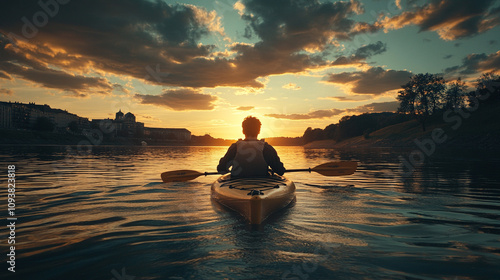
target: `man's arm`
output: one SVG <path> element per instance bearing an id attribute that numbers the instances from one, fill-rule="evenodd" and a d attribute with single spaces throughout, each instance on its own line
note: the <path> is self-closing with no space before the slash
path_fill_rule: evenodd
<path id="1" fill-rule="evenodd" d="M 278 155 L 276 151 L 272 146 L 267 143 L 265 143 L 264 149 L 263 151 L 266 162 L 271 168 L 274 172 L 280 175 L 284 174 L 286 170 Z"/>
<path id="2" fill-rule="evenodd" d="M 225 155 L 221 158 L 217 167 L 217 171 L 221 174 L 224 174 L 229 172 L 229 167 L 232 166 L 233 160 L 234 159 L 236 155 L 237 149 L 236 143 L 233 143 L 228 149 Z"/>

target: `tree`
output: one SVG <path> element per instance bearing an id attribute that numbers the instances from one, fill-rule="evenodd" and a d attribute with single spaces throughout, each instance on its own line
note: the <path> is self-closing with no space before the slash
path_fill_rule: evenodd
<path id="1" fill-rule="evenodd" d="M 476 90 L 469 93 L 469 106 L 474 107 L 480 104 L 475 104 L 481 101 L 488 100 L 487 104 L 495 103 L 500 101 L 500 77 L 496 75 L 492 72 L 489 73 L 484 73 L 476 82 Z"/>
<path id="2" fill-rule="evenodd" d="M 425 74 L 420 74 L 414 75 L 408 83 L 402 86 L 403 90 L 399 91 L 397 99 L 401 102 L 397 112 L 404 113 L 408 113 L 412 115 L 421 123 L 424 132 L 426 129 L 425 123 L 429 117 L 438 109 L 442 107 L 443 93 L 445 89 L 445 79 L 437 75 L 427 73 Z"/>
<path id="3" fill-rule="evenodd" d="M 463 108 L 465 105 L 465 99 L 467 86 L 466 85 L 459 77 L 458 80 L 450 85 L 450 87 L 446 90 L 444 98 L 444 105 L 445 109 L 456 109 Z"/>
<path id="4" fill-rule="evenodd" d="M 313 142 L 314 141 L 323 140 L 325 139 L 323 130 L 318 128 L 313 129 L 310 127 L 308 127 L 304 133 L 303 135 L 303 139 L 305 143 Z"/>
<path id="5" fill-rule="evenodd" d="M 53 131 L 55 126 L 48 117 L 38 117 L 33 127 L 34 130 L 43 131 Z"/>

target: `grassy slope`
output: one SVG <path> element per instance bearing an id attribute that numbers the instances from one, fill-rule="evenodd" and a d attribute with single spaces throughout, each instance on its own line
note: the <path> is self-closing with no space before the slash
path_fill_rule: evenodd
<path id="1" fill-rule="evenodd" d="M 498 114 L 500 111 L 500 103 L 493 106 L 482 105 L 479 111 L 471 112 L 468 118 L 459 117 L 463 122 L 459 125 L 457 124 L 458 114 L 453 113 L 447 117 L 454 117 L 453 121 L 444 122 L 442 113 L 437 114 L 433 119 L 428 122 L 425 133 L 418 122 L 414 120 L 386 127 L 371 133 L 368 139 L 361 136 L 351 138 L 338 142 L 331 140 L 315 141 L 304 146 L 308 148 L 351 148 L 374 147 L 415 147 L 415 139 L 422 141 L 426 139 L 432 139 L 432 131 L 436 129 L 443 129 L 447 138 L 445 142 L 441 144 L 451 148 L 463 148 L 472 149 L 476 148 L 496 150 L 500 149 L 500 118 Z"/>

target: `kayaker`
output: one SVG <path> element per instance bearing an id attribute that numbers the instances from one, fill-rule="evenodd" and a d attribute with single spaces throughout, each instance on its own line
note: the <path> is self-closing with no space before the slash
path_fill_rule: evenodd
<path id="1" fill-rule="evenodd" d="M 216 170 L 222 174 L 228 173 L 230 171 L 232 176 L 239 177 L 257 177 L 268 176 L 270 167 L 272 172 L 283 175 L 285 171 L 284 166 L 274 148 L 263 140 L 258 140 L 257 136 L 260 132 L 261 127 L 261 123 L 259 119 L 252 116 L 247 116 L 242 123 L 243 134 L 246 136 L 244 140 L 239 140 L 231 145 L 224 156 L 220 160 Z"/>

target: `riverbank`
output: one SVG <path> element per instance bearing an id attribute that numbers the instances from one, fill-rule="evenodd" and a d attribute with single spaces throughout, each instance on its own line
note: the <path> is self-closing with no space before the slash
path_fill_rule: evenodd
<path id="1" fill-rule="evenodd" d="M 0 129 L 0 145 L 78 145 L 84 143 L 96 145 L 103 145 L 142 146 L 144 141 L 147 146 L 228 146 L 237 141 L 233 139 L 227 139 L 215 138 L 209 135 L 200 136 L 192 135 L 190 141 L 182 141 L 153 139 L 131 138 L 124 137 L 106 138 L 101 138 L 97 135 L 92 136 L 96 138 L 76 134 L 29 130 L 13 129 Z M 273 137 L 265 139 L 270 145 L 280 146 L 301 146 L 303 143 L 301 137 Z"/>
<path id="2" fill-rule="evenodd" d="M 134 138 L 118 137 L 110 139 L 108 138 L 101 138 L 97 135 L 89 136 L 67 133 L 62 133 L 42 131 L 28 130 L 0 129 L 0 145 L 8 146 L 9 145 L 85 145 L 89 144 L 94 145 L 110 145 L 133 146 L 141 146 L 143 140 L 138 138 Z M 190 145 L 190 142 L 182 141 L 172 141 L 154 142 L 150 141 L 147 145 L 156 146 L 160 145 L 163 146 L 167 146 Z"/>
<path id="3" fill-rule="evenodd" d="M 429 122 L 425 131 L 423 131 L 421 125 L 415 120 L 405 122 L 385 127 L 366 135 L 349 138 L 341 141 L 328 140 L 314 141 L 303 146 L 306 148 L 332 148 L 336 149 L 357 148 L 371 148 L 375 147 L 386 148 L 410 148 L 431 149 L 432 146 L 447 150 L 455 150 L 462 149 L 467 150 L 500 151 L 500 124 L 497 113 L 500 108 L 498 105 L 475 112 L 452 112 L 446 113 L 440 116 L 434 116 Z"/>

